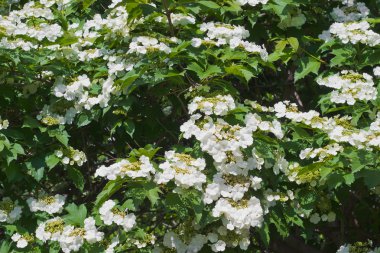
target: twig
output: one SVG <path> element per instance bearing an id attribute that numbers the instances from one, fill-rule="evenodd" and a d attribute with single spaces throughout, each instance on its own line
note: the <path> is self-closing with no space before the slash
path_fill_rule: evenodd
<path id="1" fill-rule="evenodd" d="M 165 14 L 167 18 L 169 27 L 170 34 L 174 37 L 175 35 L 174 31 L 174 27 L 172 23 L 171 16 L 171 12 L 170 12 L 167 0 L 162 0 L 163 5 L 165 10 Z"/>

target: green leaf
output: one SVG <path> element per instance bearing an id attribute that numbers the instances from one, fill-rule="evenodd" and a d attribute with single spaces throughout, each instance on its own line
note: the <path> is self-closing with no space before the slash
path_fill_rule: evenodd
<path id="1" fill-rule="evenodd" d="M 270 214 L 270 223 L 274 224 L 279 234 L 284 238 L 288 236 L 289 234 L 288 226 L 287 225 L 283 216 L 283 215 L 278 212 L 274 211 L 273 210 Z"/>
<path id="2" fill-rule="evenodd" d="M 213 9 L 220 9 L 218 8 L 222 7 L 213 1 L 198 1 L 197 3 L 206 7 Z"/>
<path id="3" fill-rule="evenodd" d="M 86 9 L 90 7 L 95 1 L 96 3 L 96 0 L 83 0 L 83 8 Z"/>
<path id="4" fill-rule="evenodd" d="M 247 83 L 253 76 L 254 78 L 254 74 L 243 66 L 241 65 L 232 65 L 230 66 L 225 68 L 226 73 L 230 74 L 244 78 Z"/>
<path id="5" fill-rule="evenodd" d="M 12 244 L 6 241 L 4 241 L 1 243 L 0 252 L 1 253 L 6 253 L 10 252 L 11 245 Z"/>
<path id="6" fill-rule="evenodd" d="M 154 206 L 155 206 L 160 198 L 159 195 L 160 191 L 161 192 L 158 186 L 154 184 L 149 184 L 147 185 L 148 189 L 146 189 L 146 195 L 150 201 L 153 207 Z"/>
<path id="7" fill-rule="evenodd" d="M 360 177 L 364 179 L 364 182 L 368 188 L 372 188 L 378 186 L 380 186 L 380 170 L 373 170 L 367 169 L 369 170 L 363 170 L 359 172 L 356 174 L 358 178 Z"/>
<path id="8" fill-rule="evenodd" d="M 73 203 L 72 203 L 68 205 L 67 205 L 65 209 L 68 213 L 67 215 L 63 216 L 64 220 L 68 223 L 72 225 L 81 226 L 83 227 L 84 223 L 85 218 L 86 220 L 87 214 L 87 209 L 85 205 L 81 203 L 80 207 Z"/>
<path id="9" fill-rule="evenodd" d="M 53 129 L 55 130 L 49 130 L 48 133 L 50 137 L 54 137 L 65 146 L 67 147 L 68 145 L 69 138 L 69 134 L 64 130 L 61 131 L 57 129 Z"/>
<path id="10" fill-rule="evenodd" d="M 173 211 L 175 215 L 177 215 L 182 219 L 188 217 L 188 211 L 186 207 L 179 196 L 177 194 L 173 193 L 168 193 L 166 196 L 165 201 L 165 205 L 168 210 Z"/>
<path id="11" fill-rule="evenodd" d="M 287 40 L 291 46 L 294 50 L 294 51 L 298 51 L 299 46 L 299 42 L 297 38 L 293 37 L 289 37 L 291 38 L 287 38 Z"/>
<path id="12" fill-rule="evenodd" d="M 115 193 L 122 187 L 123 183 L 124 182 L 119 179 L 111 181 L 110 181 L 106 184 L 101 192 L 97 195 L 95 203 L 95 208 L 98 208 Z"/>
<path id="13" fill-rule="evenodd" d="M 295 73 L 294 78 L 295 82 L 303 78 L 310 73 L 313 73 L 318 74 L 318 71 L 320 67 L 321 63 L 313 58 L 309 57 L 305 58 L 302 58 L 298 67 Z"/>
<path id="14" fill-rule="evenodd" d="M 60 157 L 59 159 L 54 153 L 52 154 L 51 154 L 45 157 L 45 162 L 49 169 L 51 169 L 55 167 L 60 161 Z"/>
<path id="15" fill-rule="evenodd" d="M 129 119 L 128 118 L 125 122 L 124 120 L 124 126 L 126 131 L 131 138 L 132 138 L 135 131 L 135 125 L 133 121 Z"/>
<path id="16" fill-rule="evenodd" d="M 91 119 L 90 119 L 89 115 L 85 114 L 81 114 L 78 118 L 77 126 L 80 127 L 86 126 L 87 125 L 91 123 Z"/>
<path id="17" fill-rule="evenodd" d="M 62 46 L 67 46 L 75 43 L 78 42 L 78 38 L 73 34 L 69 33 L 65 33 L 64 36 L 58 39 L 57 42 L 58 43 Z"/>
<path id="18" fill-rule="evenodd" d="M 77 169 L 70 166 L 69 168 L 68 166 L 68 174 L 69 178 L 73 181 L 74 185 L 81 191 L 83 191 L 84 187 L 85 180 L 83 174 Z"/>
<path id="19" fill-rule="evenodd" d="M 220 67 L 216 65 L 210 65 L 206 68 L 208 69 L 204 69 L 196 63 L 194 61 L 193 63 L 189 65 L 187 69 L 194 71 L 198 76 L 201 80 L 222 72 Z"/>
<path id="20" fill-rule="evenodd" d="M 269 246 L 270 240 L 269 227 L 267 222 L 264 222 L 260 228 L 258 230 L 261 240 L 264 244 L 267 249 Z"/>

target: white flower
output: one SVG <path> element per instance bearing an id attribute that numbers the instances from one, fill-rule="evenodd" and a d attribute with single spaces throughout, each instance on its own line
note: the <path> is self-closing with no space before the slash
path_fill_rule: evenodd
<path id="1" fill-rule="evenodd" d="M 19 248 L 25 248 L 28 244 L 28 240 L 30 236 L 27 237 L 23 236 L 22 236 L 18 233 L 16 233 L 12 235 L 11 239 L 15 242 L 17 242 L 16 247 Z"/>
<path id="2" fill-rule="evenodd" d="M 370 46 L 375 46 L 380 44 L 380 35 L 369 29 L 371 27 L 367 21 L 361 21 L 359 22 L 335 23 L 331 25 L 328 31 L 324 31 L 318 38 L 328 41 L 335 37 L 336 37 L 344 44 L 350 43 L 354 44 L 361 43 L 366 44 Z"/>
<path id="3" fill-rule="evenodd" d="M 247 4 L 251 6 L 255 6 L 261 3 L 261 4 L 265 4 L 270 0 L 236 0 L 236 4 L 237 3 L 240 5 L 245 5 Z"/>
<path id="4" fill-rule="evenodd" d="M 40 224 L 39 225 L 36 230 L 36 237 L 40 240 L 44 242 L 50 240 L 54 241 L 58 241 L 64 229 L 64 221 L 59 217 L 55 217 L 57 218 L 50 219 Z"/>
<path id="5" fill-rule="evenodd" d="M 134 37 L 131 42 L 129 46 L 128 54 L 134 53 L 139 54 L 146 54 L 149 52 L 160 51 L 165 53 L 168 54 L 171 52 L 171 49 L 165 44 L 161 42 L 154 38 L 145 36 L 141 36 L 137 37 Z"/>
<path id="6" fill-rule="evenodd" d="M 104 233 L 102 232 L 98 232 L 98 231 L 95 225 L 95 221 L 93 217 L 89 217 L 84 220 L 84 226 L 85 232 L 84 239 L 91 244 L 101 241 L 103 239 Z"/>
<path id="7" fill-rule="evenodd" d="M 111 240 L 111 245 L 110 243 L 105 251 L 105 253 L 114 253 L 114 249 L 119 243 L 119 239 L 117 236 L 115 237 Z"/>
<path id="8" fill-rule="evenodd" d="M 315 213 L 311 215 L 310 218 L 310 222 L 314 224 L 318 224 L 321 220 L 321 218 L 318 213 Z"/>
<path id="9" fill-rule="evenodd" d="M 103 166 L 99 167 L 96 171 L 95 176 L 105 177 L 109 180 L 114 180 L 118 177 L 123 178 L 127 176 L 131 178 L 146 178 L 151 179 L 151 174 L 155 174 L 155 170 L 148 157 L 144 156 L 141 156 L 138 161 L 132 162 L 126 159 L 124 159 L 107 167 L 108 166 Z"/>
<path id="10" fill-rule="evenodd" d="M 227 95 L 223 96 L 222 95 L 218 95 L 215 97 L 208 98 L 200 97 L 195 97 L 192 101 L 188 106 L 189 114 L 193 114 L 197 109 L 206 115 L 210 115 L 214 114 L 220 116 L 226 115 L 229 111 L 235 109 L 235 104 L 234 100 L 231 95 Z"/>
<path id="11" fill-rule="evenodd" d="M 338 250 L 336 253 L 350 253 L 350 245 L 342 245 Z"/>
<path id="12" fill-rule="evenodd" d="M 61 248 L 64 253 L 69 253 L 72 251 L 76 252 L 80 249 L 84 242 L 83 234 L 84 232 L 82 228 L 74 228 L 76 227 L 70 225 L 65 227 L 59 239 L 59 243 Z"/>
<path id="13" fill-rule="evenodd" d="M 9 121 L 7 120 L 2 120 L 1 115 L 0 118 L 0 130 L 5 129 L 7 129 L 9 126 Z"/>
<path id="14" fill-rule="evenodd" d="M 198 38 L 194 38 L 191 40 L 191 44 L 192 46 L 197 48 L 201 46 L 202 42 L 202 40 Z"/>
<path id="15" fill-rule="evenodd" d="M 260 204 L 260 200 L 255 197 L 252 197 L 248 200 L 242 200 L 235 202 L 231 199 L 221 198 L 216 202 L 215 206 L 212 211 L 212 215 L 215 217 L 222 217 L 223 224 L 230 230 L 239 229 L 246 229 L 250 227 L 259 227 L 263 221 L 263 210 Z"/>
<path id="16" fill-rule="evenodd" d="M 226 247 L 226 243 L 224 241 L 220 240 L 218 240 L 214 245 L 213 243 L 211 247 L 212 251 L 217 252 L 224 251 Z"/>
<path id="17" fill-rule="evenodd" d="M 207 237 L 203 235 L 199 234 L 194 234 L 189 241 L 189 244 L 187 245 L 181 240 L 177 234 L 172 231 L 168 232 L 164 235 L 163 244 L 164 246 L 172 249 L 176 249 L 178 253 L 185 253 L 190 252 L 194 253 L 199 252 L 202 248 L 207 242 Z"/>
<path id="18" fill-rule="evenodd" d="M 374 74 L 376 77 L 380 77 L 380 66 L 378 66 L 373 69 Z"/>
<path id="19" fill-rule="evenodd" d="M 136 222 L 136 218 L 134 214 L 127 214 L 124 212 L 116 208 L 116 203 L 112 200 L 107 200 L 101 207 L 99 210 L 100 217 L 106 225 L 110 225 L 114 223 L 123 227 L 124 230 L 128 232 L 129 231 L 135 226 Z"/>
<path id="20" fill-rule="evenodd" d="M 176 26 L 182 25 L 183 26 L 189 24 L 195 24 L 195 20 L 194 16 L 190 15 L 186 15 L 179 13 L 171 13 L 171 20 L 173 25 Z"/>
<path id="21" fill-rule="evenodd" d="M 33 212 L 42 211 L 46 212 L 50 214 L 59 213 L 63 210 L 63 207 L 65 203 L 66 196 L 57 194 L 53 196 L 48 196 L 46 195 L 41 197 L 37 199 L 31 197 L 27 199 L 27 202 L 32 213 Z"/>
<path id="22" fill-rule="evenodd" d="M 190 155 L 177 153 L 174 151 L 165 151 L 165 157 L 166 161 L 158 166 L 163 172 L 156 172 L 155 181 L 159 184 L 164 184 L 170 181 L 170 180 L 174 180 L 175 184 L 178 186 L 186 189 L 190 187 L 194 187 L 201 190 L 202 184 L 206 182 L 206 177 L 201 171 L 205 169 L 206 164 L 204 159 L 200 158 L 196 159 L 191 157 Z"/>
<path id="23" fill-rule="evenodd" d="M 341 73 L 332 75 L 326 78 L 322 78 L 316 79 L 319 85 L 325 86 L 336 89 L 331 94 L 331 101 L 337 103 L 346 103 L 350 105 L 355 104 L 356 100 L 362 100 L 366 101 L 371 100 L 375 100 L 377 97 L 377 90 L 374 86 L 373 77 L 365 73 L 364 74 L 360 74 L 353 71 L 348 71 L 344 70 L 346 71 L 341 71 Z"/>
<path id="24" fill-rule="evenodd" d="M 13 223 L 21 218 L 22 208 L 22 207 L 17 204 L 17 201 L 13 201 L 8 197 L 4 197 L 0 203 L 0 222 L 4 222 L 12 224 Z"/>
<path id="25" fill-rule="evenodd" d="M 331 14 L 334 20 L 338 22 L 344 22 L 357 21 L 366 18 L 369 14 L 369 10 L 363 2 L 359 2 L 355 3 L 352 3 L 352 5 L 345 6 L 341 8 L 338 7 L 334 8 Z"/>

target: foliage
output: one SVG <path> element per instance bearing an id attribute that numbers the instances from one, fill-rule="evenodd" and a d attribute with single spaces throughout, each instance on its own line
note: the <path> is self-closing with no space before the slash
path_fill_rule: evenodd
<path id="1" fill-rule="evenodd" d="M 47 0 L 31 1 L 3 0 L 0 6 L 0 252 L 213 252 L 380 252 L 379 211 L 380 165 L 380 12 L 378 0 L 355 1 L 311 0 L 221 0 L 213 1 L 163 0 Z"/>

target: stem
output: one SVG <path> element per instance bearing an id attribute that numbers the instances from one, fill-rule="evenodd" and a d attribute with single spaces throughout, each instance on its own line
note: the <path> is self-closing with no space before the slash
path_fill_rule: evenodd
<path id="1" fill-rule="evenodd" d="M 165 14 L 167 18 L 169 27 L 170 34 L 174 37 L 175 35 L 174 31 L 174 27 L 172 23 L 171 17 L 171 13 L 169 9 L 169 6 L 167 0 L 162 0 L 163 5 L 165 10 Z"/>

